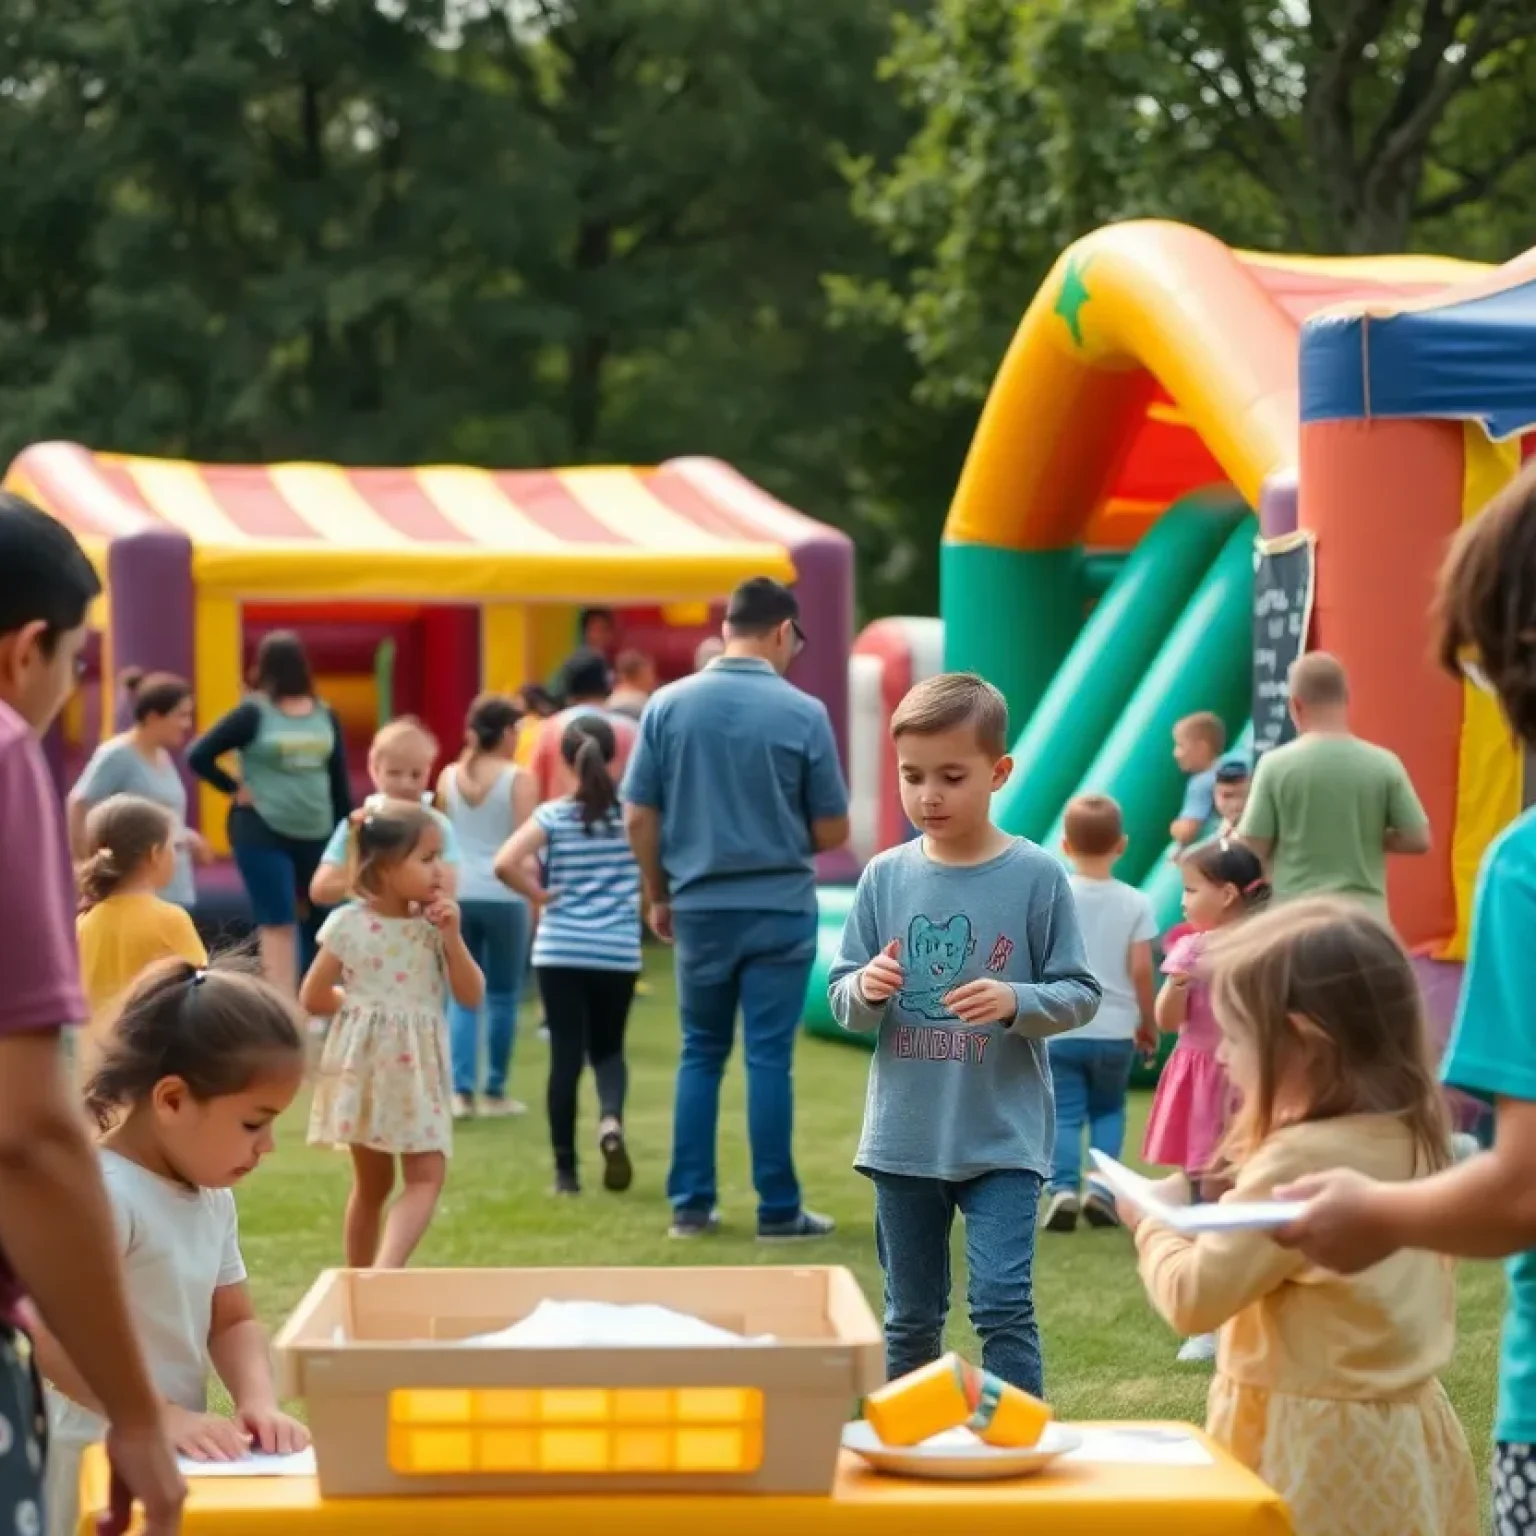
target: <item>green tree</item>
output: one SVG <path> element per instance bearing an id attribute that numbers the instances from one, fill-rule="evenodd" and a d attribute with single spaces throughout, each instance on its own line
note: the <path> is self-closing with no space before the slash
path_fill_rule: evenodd
<path id="1" fill-rule="evenodd" d="M 847 284 L 842 302 L 900 327 L 924 371 L 923 391 L 932 401 L 980 399 L 1020 312 L 1062 245 L 1108 219 L 1143 216 L 1184 218 L 1235 244 L 1313 252 L 1366 253 L 1430 247 L 1484 257 L 1506 257 L 1527 240 L 1536 194 L 1536 139 L 1525 127 L 1536 92 L 1536 10 L 1523 0 L 1332 0 L 1308 4 L 1255 0 L 940 0 L 925 21 L 903 25 L 886 70 L 923 122 L 892 166 L 862 165 L 857 186 L 860 211 L 911 267 L 905 283 Z"/>
<path id="2" fill-rule="evenodd" d="M 316 454 L 363 462 L 457 455 L 513 465 L 718 450 L 772 469 L 782 449 L 804 457 L 778 476 L 803 491 L 823 475 L 819 511 L 839 505 L 846 485 L 826 431 L 845 396 L 859 396 L 863 352 L 828 337 L 822 272 L 879 265 L 878 243 L 849 211 L 840 155 L 895 153 L 909 126 L 874 74 L 896 3 L 778 0 L 511 0 L 475 5 L 409 0 L 18 0 L 0 21 L 10 86 L 0 91 L 0 186 L 11 214 L 0 258 L 0 385 L 6 450 L 38 436 L 66 434 L 117 448 L 223 457 Z"/>

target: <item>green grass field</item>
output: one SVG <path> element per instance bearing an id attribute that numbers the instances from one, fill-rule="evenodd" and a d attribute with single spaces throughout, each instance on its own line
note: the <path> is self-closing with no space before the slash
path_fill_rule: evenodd
<path id="1" fill-rule="evenodd" d="M 875 1258 L 869 1185 L 850 1168 L 861 1120 L 868 1057 L 862 1050 L 805 1038 L 797 1056 L 797 1157 L 808 1204 L 837 1218 L 836 1236 L 786 1252 L 756 1243 L 739 1062 L 733 1062 L 722 1104 L 720 1148 L 723 1230 L 717 1238 L 685 1243 L 668 1240 L 664 1190 L 678 1030 L 668 957 L 650 953 L 651 994 L 637 1000 L 630 1024 L 631 1087 L 627 1125 L 638 1174 L 626 1196 L 607 1195 L 598 1186 L 595 1150 L 587 1167 L 589 1191 L 576 1199 L 555 1200 L 542 1103 L 546 1051 L 525 1011 L 514 1064 L 512 1091 L 531 1105 L 525 1118 L 471 1122 L 461 1128 L 442 1206 L 416 1261 L 421 1265 L 744 1264 L 804 1261 L 846 1264 L 857 1274 L 878 1311 L 881 1281 Z M 1041 1233 L 1035 1274 L 1050 1397 L 1061 1417 L 1201 1420 L 1208 1369 L 1175 1364 L 1177 1341 L 1146 1304 L 1125 1234 L 1082 1230 L 1067 1237 Z M 279 1150 L 239 1191 L 244 1247 L 261 1316 L 274 1330 L 321 1269 L 341 1262 L 341 1218 L 349 1167 L 343 1155 L 306 1148 L 302 1103 L 279 1126 Z M 1482 1465 L 1488 1456 L 1502 1279 L 1495 1267 L 1467 1265 L 1461 1275 L 1460 1346 L 1447 1384 Z M 964 1315 L 963 1262 L 956 1244 L 956 1306 L 949 1335 L 955 1348 L 973 1352 L 975 1341 Z M 1147 1096 L 1137 1095 L 1131 1150 L 1137 1148 Z M 596 1134 L 591 1098 L 584 1103 L 583 1137 Z"/>

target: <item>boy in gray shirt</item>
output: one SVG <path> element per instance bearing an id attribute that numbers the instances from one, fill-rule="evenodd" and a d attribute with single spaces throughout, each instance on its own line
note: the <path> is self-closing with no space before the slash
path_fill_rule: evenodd
<path id="1" fill-rule="evenodd" d="M 885 1327 L 888 1374 L 894 1379 L 941 1356 L 949 1289 L 949 1238 L 956 1209 L 965 1217 L 971 1319 L 982 1342 L 982 1367 L 1026 1391 L 1042 1395 L 1042 1364 L 1032 1291 L 1032 1267 L 1040 1190 L 1053 1161 L 1054 1115 L 1046 1039 L 1089 1022 L 1101 993 L 1088 965 L 1067 876 L 1057 861 L 1030 842 L 1003 834 L 990 823 L 990 797 L 1008 778 L 1006 703 L 996 689 L 973 674 L 944 674 L 914 687 L 892 716 L 904 811 L 922 836 L 872 859 L 861 877 L 831 977 L 831 1007 L 843 1028 L 880 1034 L 870 1073 L 863 1131 L 855 1163 L 875 1184 L 877 1246 L 886 1281 Z"/>

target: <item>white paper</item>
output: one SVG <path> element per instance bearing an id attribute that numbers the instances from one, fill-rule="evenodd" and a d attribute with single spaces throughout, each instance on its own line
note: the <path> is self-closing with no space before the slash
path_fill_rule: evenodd
<path id="1" fill-rule="evenodd" d="M 545 1299 L 527 1317 L 505 1329 L 464 1339 L 462 1344 L 475 1347 L 600 1348 L 682 1348 L 704 1346 L 746 1346 L 773 1343 L 772 1337 L 746 1338 L 692 1316 L 651 1304 L 627 1305 Z"/>
<path id="2" fill-rule="evenodd" d="M 233 1478 L 276 1477 L 312 1477 L 317 1474 L 313 1446 L 301 1451 L 286 1455 L 255 1453 L 235 1461 L 217 1462 L 178 1457 L 178 1468 L 184 1478 L 228 1477 Z"/>
<path id="3" fill-rule="evenodd" d="M 1299 1218 L 1305 1209 L 1304 1202 L 1261 1201 L 1212 1203 L 1186 1206 L 1169 1202 L 1157 1193 L 1155 1184 L 1099 1151 L 1089 1149 L 1098 1176 L 1116 1196 L 1135 1206 L 1146 1215 L 1178 1231 L 1191 1234 L 1225 1230 L 1247 1230 L 1270 1231 L 1287 1225 Z"/>
<path id="4" fill-rule="evenodd" d="M 1064 1457 L 1065 1461 L 1130 1465 L 1209 1466 L 1215 1461 L 1204 1446 L 1191 1436 L 1178 1430 L 1154 1428 L 1078 1428 L 1083 1443 Z"/>

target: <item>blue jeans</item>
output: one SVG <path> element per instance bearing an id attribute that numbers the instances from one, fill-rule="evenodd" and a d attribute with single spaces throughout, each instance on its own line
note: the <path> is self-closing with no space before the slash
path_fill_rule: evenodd
<path id="1" fill-rule="evenodd" d="M 950 1236 L 956 1209 L 964 1215 L 969 1317 L 982 1343 L 982 1368 L 1036 1396 L 1042 1396 L 1043 1365 L 1032 1288 L 1032 1271 L 1041 1180 L 1034 1172 L 1006 1168 L 960 1182 L 874 1173 L 877 1253 L 885 1276 L 885 1331 L 887 1376 L 893 1380 L 941 1357 L 951 1289 Z"/>
<path id="2" fill-rule="evenodd" d="M 734 1040 L 736 1013 L 741 1010 L 747 1086 L 748 1129 L 760 1224 L 791 1220 L 801 1211 L 801 1196 L 792 1156 L 792 1061 L 816 945 L 816 914 L 763 911 L 674 911 L 675 961 L 683 1041 L 675 1093 L 673 1152 L 666 1193 L 676 1211 L 707 1213 L 717 1204 L 716 1148 L 720 1084 Z"/>
<path id="3" fill-rule="evenodd" d="M 517 1009 L 527 963 L 530 921 L 528 907 L 521 899 L 503 900 L 468 900 L 461 904 L 461 923 L 465 944 L 485 975 L 484 1011 L 487 1022 L 487 1057 L 485 1091 L 490 1098 L 504 1098 L 515 1036 Z M 452 1072 L 455 1093 L 471 1095 L 477 1091 L 479 1072 L 480 1012 L 450 1002 L 449 1023 Z"/>
<path id="4" fill-rule="evenodd" d="M 1087 1125 L 1089 1146 L 1118 1159 L 1124 1145 L 1128 1088 L 1136 1048 L 1133 1040 L 1080 1040 L 1068 1035 L 1049 1039 L 1048 1050 L 1053 1082 L 1056 1127 L 1050 1191 L 1077 1194 L 1081 1186 L 1083 1129 Z"/>

